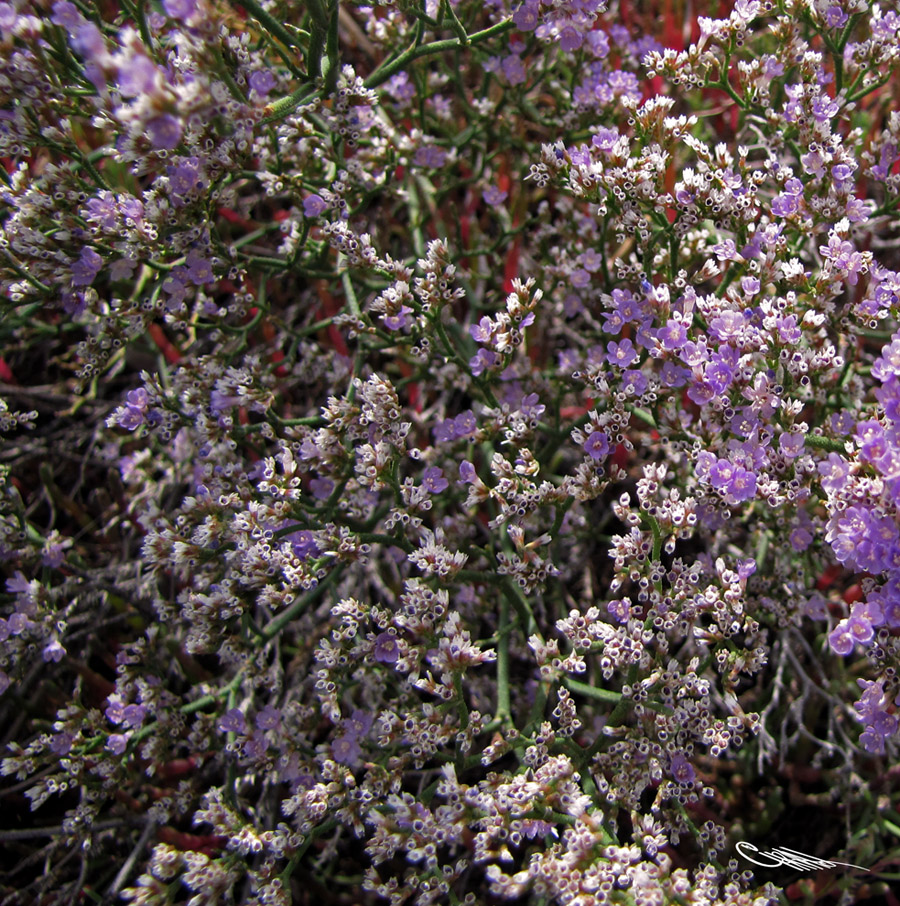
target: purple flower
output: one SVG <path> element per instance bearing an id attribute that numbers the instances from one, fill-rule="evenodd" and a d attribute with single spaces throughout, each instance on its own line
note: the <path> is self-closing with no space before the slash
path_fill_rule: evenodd
<path id="1" fill-rule="evenodd" d="M 95 60 L 106 53 L 106 44 L 101 31 L 93 22 L 84 21 L 77 28 L 70 38 L 71 47 L 86 60 Z"/>
<path id="2" fill-rule="evenodd" d="M 395 634 L 387 632 L 382 632 L 376 637 L 373 652 L 373 659 L 381 663 L 390 664 L 396 663 L 399 658 L 399 648 Z"/>
<path id="3" fill-rule="evenodd" d="M 145 127 L 145 131 L 153 148 L 157 150 L 174 150 L 178 145 L 182 136 L 182 125 L 180 120 L 171 114 L 161 114 L 148 121 Z"/>
<path id="4" fill-rule="evenodd" d="M 197 11 L 198 5 L 196 0 L 162 0 L 162 5 L 166 13 L 172 18 L 182 20 L 189 20 Z"/>
<path id="5" fill-rule="evenodd" d="M 594 460 L 599 460 L 607 456 L 609 449 L 609 444 L 607 434 L 602 431 L 593 431 L 587 438 L 584 443 L 585 452 Z"/>
<path id="6" fill-rule="evenodd" d="M 524 64 L 520 57 L 516 54 L 510 54 L 503 58 L 501 65 L 502 71 L 507 82 L 511 86 L 522 84 L 526 81 L 527 76 Z"/>
<path id="7" fill-rule="evenodd" d="M 311 218 L 318 217 L 328 206 L 327 202 L 318 194 L 309 194 L 303 201 L 304 213 L 306 217 Z"/>
<path id="8" fill-rule="evenodd" d="M 202 256 L 198 250 L 193 249 L 188 252 L 185 263 L 186 269 L 186 275 L 194 285 L 201 285 L 210 283 L 214 281 L 214 277 L 210 260 Z"/>
<path id="9" fill-rule="evenodd" d="M 413 310 L 410 306 L 401 305 L 400 311 L 393 315 L 383 315 L 382 320 L 385 327 L 390 330 L 400 330 L 406 327 L 408 323 L 408 315 L 412 314 Z"/>
<path id="10" fill-rule="evenodd" d="M 496 207 L 502 204 L 508 196 L 508 193 L 494 186 L 491 186 L 482 191 L 482 195 L 483 199 L 488 206 Z"/>
<path id="11" fill-rule="evenodd" d="M 499 357 L 497 353 L 491 350 L 481 348 L 476 355 L 471 358 L 469 362 L 469 366 L 473 375 L 477 377 L 495 366 L 499 362 Z"/>
<path id="12" fill-rule="evenodd" d="M 521 31 L 532 31 L 536 28 L 538 21 L 538 16 L 540 5 L 539 0 L 527 0 L 513 13 L 513 22 L 516 28 Z"/>
<path id="13" fill-rule="evenodd" d="M 103 260 L 99 254 L 91 248 L 83 246 L 79 260 L 74 263 L 71 268 L 73 286 L 90 286 L 93 282 L 103 265 Z"/>
<path id="14" fill-rule="evenodd" d="M 294 555 L 300 559 L 304 560 L 311 556 L 314 557 L 318 556 L 321 552 L 315 540 L 313 533 L 308 530 L 301 530 L 288 536 Z"/>
<path id="15" fill-rule="evenodd" d="M 361 753 L 360 747 L 356 736 L 350 734 L 346 734 L 336 738 L 332 744 L 332 753 L 334 760 L 341 764 L 352 765 L 358 761 Z"/>
<path id="16" fill-rule="evenodd" d="M 828 640 L 830 646 L 835 653 L 841 656 L 845 656 L 851 653 L 854 647 L 854 639 L 848 628 L 848 620 L 845 619 L 838 623 L 829 635 Z"/>
<path id="17" fill-rule="evenodd" d="M 127 97 L 135 97 L 152 94 L 156 88 L 157 80 L 161 78 L 161 74 L 155 63 L 143 53 L 134 53 L 121 62 L 117 73 L 119 89 L 122 94 Z"/>
<path id="18" fill-rule="evenodd" d="M 58 640 L 52 639 L 44 648 L 42 654 L 43 660 L 47 663 L 51 662 L 58 663 L 66 653 L 65 650 Z"/>
<path id="19" fill-rule="evenodd" d="M 117 755 L 121 755 L 124 753 L 128 743 L 128 736 L 124 734 L 111 734 L 108 739 L 105 747 L 114 754 Z"/>
<path id="20" fill-rule="evenodd" d="M 477 474 L 473 465 L 470 461 L 464 460 L 459 465 L 460 482 L 471 484 L 477 481 Z"/>
<path id="21" fill-rule="evenodd" d="M 432 145 L 426 145 L 418 149 L 415 154 L 412 161 L 413 165 L 424 168 L 436 169 L 444 166 L 446 158 L 446 151 L 439 147 Z"/>
<path id="22" fill-rule="evenodd" d="M 656 333 L 656 338 L 666 350 L 671 351 L 679 349 L 685 344 L 687 337 L 686 329 L 683 323 L 679 320 L 672 318 L 667 322 L 665 326 L 658 329 Z"/>
<path id="23" fill-rule="evenodd" d="M 201 171 L 199 157 L 184 158 L 172 166 L 167 167 L 167 173 L 169 180 L 169 188 L 177 204 L 183 204 L 186 197 L 193 192 L 201 190 L 206 187 L 206 182 Z"/>
<path id="24" fill-rule="evenodd" d="M 470 325 L 469 330 L 470 335 L 476 342 L 483 343 L 487 343 L 491 340 L 493 329 L 493 322 L 489 317 L 483 316 L 477 324 Z"/>
<path id="25" fill-rule="evenodd" d="M 269 742 L 264 733 L 257 729 L 244 744 L 243 749 L 244 756 L 250 759 L 257 759 L 261 758 L 269 748 Z"/>
<path id="26" fill-rule="evenodd" d="M 582 45 L 584 37 L 583 32 L 577 28 L 574 22 L 568 21 L 559 28 L 559 38 L 560 46 L 563 51 L 568 53 L 576 50 Z"/>
<path id="27" fill-rule="evenodd" d="M 51 22 L 64 28 L 70 33 L 74 33 L 78 26 L 85 20 L 74 4 L 65 0 L 60 0 L 54 4 L 52 8 Z"/>
<path id="28" fill-rule="evenodd" d="M 118 211 L 114 194 L 106 190 L 102 190 L 97 197 L 89 199 L 86 205 L 87 215 L 85 219 L 107 230 L 115 230 L 117 226 L 117 215 Z"/>
<path id="29" fill-rule="evenodd" d="M 220 720 L 218 726 L 220 731 L 225 732 L 232 732 L 244 735 L 247 731 L 246 719 L 242 711 L 236 707 L 226 712 Z"/>
<path id="30" fill-rule="evenodd" d="M 51 751 L 56 755 L 62 757 L 70 752 L 73 744 L 74 738 L 69 732 L 60 732 L 53 735 L 50 740 L 49 745 Z M 3 688 L 0 688 L 1 693 Z"/>
<path id="31" fill-rule="evenodd" d="M 351 735 L 355 738 L 365 737 L 369 732 L 374 722 L 374 718 L 372 714 L 361 709 L 355 709 L 349 718 L 345 719 L 342 723 L 342 727 L 345 731 L 347 735 Z"/>
<path id="32" fill-rule="evenodd" d="M 281 719 L 281 712 L 270 704 L 268 704 L 256 715 L 256 725 L 261 730 L 273 730 L 279 727 Z"/>
<path id="33" fill-rule="evenodd" d="M 609 364 L 623 368 L 627 368 L 637 360 L 638 354 L 631 340 L 626 337 L 618 343 L 611 341 L 607 346 L 608 353 L 607 358 Z"/>
<path id="34" fill-rule="evenodd" d="M 695 770 L 684 754 L 680 752 L 676 752 L 670 756 L 670 772 L 673 777 L 678 783 L 686 785 L 694 783 L 695 777 Z"/>
<path id="35" fill-rule="evenodd" d="M 449 482 L 444 478 L 442 469 L 436 466 L 433 466 L 426 469 L 423 474 L 423 486 L 432 493 L 440 493 L 449 486 Z"/>
<path id="36" fill-rule="evenodd" d="M 251 73 L 248 79 L 249 88 L 263 98 L 267 96 L 275 86 L 275 78 L 273 74 L 269 69 L 257 70 Z"/>
<path id="37" fill-rule="evenodd" d="M 310 490 L 314 497 L 319 500 L 328 500 L 334 489 L 334 483 L 331 479 L 323 478 L 314 478 L 310 480 Z"/>

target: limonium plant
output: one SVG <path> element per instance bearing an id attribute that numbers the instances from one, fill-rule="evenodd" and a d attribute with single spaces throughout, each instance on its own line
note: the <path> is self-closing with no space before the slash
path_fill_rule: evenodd
<path id="1" fill-rule="evenodd" d="M 891 903 L 900 869 L 898 742 L 900 620 L 900 16 L 892 4 L 853 0 L 487 0 L 307 0 L 5 0 L 0 3 L 0 486 L 1 904 L 22 904 L 633 904 Z M 850 863 L 826 871 L 773 874 L 739 857 L 739 841 Z"/>

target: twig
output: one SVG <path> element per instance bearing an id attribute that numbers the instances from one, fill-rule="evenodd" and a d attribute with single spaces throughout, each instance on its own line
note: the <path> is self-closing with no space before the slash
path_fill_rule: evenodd
<path id="1" fill-rule="evenodd" d="M 148 817 L 143 831 L 135 846 L 117 874 L 108 891 L 107 896 L 109 900 L 115 899 L 133 869 L 134 865 L 146 846 L 156 826 L 156 822 Z"/>

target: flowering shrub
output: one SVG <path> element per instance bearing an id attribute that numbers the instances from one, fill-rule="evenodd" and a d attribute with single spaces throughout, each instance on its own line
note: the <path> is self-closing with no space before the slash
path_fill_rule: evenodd
<path id="1" fill-rule="evenodd" d="M 900 14 L 866 0 L 663 3 L 428 0 L 373 7 L 348 0 L 124 0 L 120 3 L 0 2 L 2 379 L 0 703 L 3 713 L 3 904 L 339 903 L 748 904 L 889 899 L 900 860 L 898 728 L 900 637 L 900 111 Z M 751 870 L 733 851 L 740 839 L 860 865 L 818 874 Z"/>

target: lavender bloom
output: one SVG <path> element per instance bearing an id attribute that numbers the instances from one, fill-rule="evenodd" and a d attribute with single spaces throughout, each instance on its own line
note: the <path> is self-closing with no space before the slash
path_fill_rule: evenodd
<path id="1" fill-rule="evenodd" d="M 165 11 L 171 17 L 184 21 L 191 19 L 198 12 L 198 0 L 162 0 L 162 4 Z"/>
<path id="2" fill-rule="evenodd" d="M 438 467 L 434 466 L 426 469 L 423 475 L 423 485 L 430 493 L 441 493 L 449 486 L 449 482 L 443 476 L 443 470 Z"/>
<path id="3" fill-rule="evenodd" d="M 222 732 L 232 732 L 243 735 L 247 733 L 247 728 L 246 719 L 242 711 L 236 707 L 226 712 L 219 721 L 218 726 Z"/>
<path id="4" fill-rule="evenodd" d="M 494 186 L 491 186 L 482 191 L 482 195 L 483 199 L 488 206 L 496 207 L 501 205 L 506 199 L 508 197 L 508 193 Z"/>
<path id="5" fill-rule="evenodd" d="M 381 663 L 391 664 L 396 663 L 399 657 L 399 649 L 396 638 L 392 633 L 382 632 L 376 638 L 372 656 L 377 661 Z"/>
<path id="6" fill-rule="evenodd" d="M 318 217 L 323 211 L 327 209 L 328 205 L 322 197 L 316 194 L 309 194 L 303 201 L 304 213 L 306 217 L 313 218 Z"/>
<path id="7" fill-rule="evenodd" d="M 107 740 L 106 747 L 109 751 L 118 756 L 124 753 L 127 747 L 128 741 L 128 734 L 111 734 Z"/>
<path id="8" fill-rule="evenodd" d="M 601 431 L 593 431 L 588 437 L 584 444 L 585 451 L 592 459 L 597 460 L 605 458 L 609 451 L 609 445 L 608 438 L 605 432 Z"/>
<path id="9" fill-rule="evenodd" d="M 161 114 L 148 121 L 144 128 L 153 148 L 157 150 L 174 150 L 180 143 L 183 131 L 181 121 L 171 114 Z"/>
<path id="10" fill-rule="evenodd" d="M 88 247 L 83 247 L 79 259 L 71 266 L 72 280 L 72 286 L 90 286 L 103 266 L 103 260 L 97 252 Z"/>

